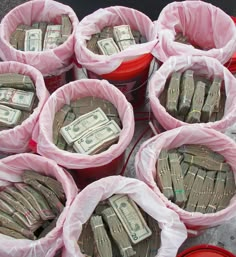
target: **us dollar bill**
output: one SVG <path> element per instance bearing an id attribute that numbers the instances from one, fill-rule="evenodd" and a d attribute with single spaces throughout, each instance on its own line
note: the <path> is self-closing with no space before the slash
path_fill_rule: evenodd
<path id="1" fill-rule="evenodd" d="M 133 244 L 136 244 L 145 239 L 151 236 L 152 233 L 141 213 L 134 201 L 126 195 L 122 195 L 116 194 L 118 195 L 114 195 L 108 199 L 115 212 L 119 218 L 125 229 L 129 237 Z"/>
<path id="2" fill-rule="evenodd" d="M 27 30 L 25 33 L 24 50 L 27 51 L 42 51 L 42 31 L 39 29 L 29 29 L 31 30 Z"/>
<path id="3" fill-rule="evenodd" d="M 113 29 L 113 32 L 115 40 L 117 43 L 120 49 L 120 50 L 124 50 L 132 45 L 134 45 L 136 44 L 131 29 L 129 25 L 123 25 L 119 26 L 115 26 Z"/>
<path id="4" fill-rule="evenodd" d="M 81 137 L 86 133 L 87 133 L 89 129 L 92 129 L 98 126 L 100 126 L 108 122 L 109 120 L 108 118 L 102 110 L 101 108 L 98 108 L 88 113 L 83 115 L 76 119 L 71 123 L 67 126 L 62 127 L 60 131 L 61 134 L 67 143 L 69 145 L 70 145 Z"/>
<path id="5" fill-rule="evenodd" d="M 62 14 L 61 19 L 62 19 L 61 34 L 63 42 L 66 41 L 66 40 L 70 35 L 72 31 L 72 26 L 69 16 L 66 14 Z"/>
<path id="6" fill-rule="evenodd" d="M 77 152 L 83 154 L 95 154 L 107 149 L 110 145 L 117 141 L 118 138 L 120 133 L 120 128 L 115 121 L 111 120 L 102 126 L 97 127 L 97 128 L 92 130 L 76 141 L 73 146 L 76 151 Z"/>
<path id="7" fill-rule="evenodd" d="M 44 41 L 43 50 L 47 50 L 56 48 L 58 45 L 58 41 L 61 37 L 61 25 L 48 25 L 47 28 Z"/>
<path id="8" fill-rule="evenodd" d="M 0 74 L 0 88 L 7 87 L 18 89 L 25 90 L 35 91 L 35 86 L 33 82 L 30 77 L 25 75 L 14 73 L 2 73 L 4 74 Z"/>
<path id="9" fill-rule="evenodd" d="M 113 39 L 114 38 L 105 38 L 107 39 L 98 40 L 97 43 L 99 50 L 102 53 L 100 54 L 107 55 L 112 55 L 121 51 L 119 49 L 118 47 Z"/>
<path id="10" fill-rule="evenodd" d="M 32 109 L 35 97 L 35 93 L 30 91 L 25 91 L 12 88 L 0 88 L 0 104 L 3 104 L 13 108 L 19 109 L 20 110 L 31 111 Z"/>
<path id="11" fill-rule="evenodd" d="M 22 113 L 20 112 L 22 111 L 18 110 L 0 104 L 0 127 L 4 126 L 9 127 L 13 127 L 17 125 Z"/>

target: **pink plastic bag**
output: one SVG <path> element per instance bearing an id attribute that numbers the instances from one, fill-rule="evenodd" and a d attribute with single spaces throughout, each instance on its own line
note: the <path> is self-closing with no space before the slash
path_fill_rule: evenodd
<path id="1" fill-rule="evenodd" d="M 75 53 L 78 63 L 90 71 L 100 75 L 109 73 L 113 71 L 120 66 L 123 61 L 129 60 L 144 54 L 146 53 L 150 53 L 157 42 L 156 35 L 154 32 L 154 26 L 152 21 L 144 14 L 134 9 L 126 7 L 118 6 L 110 7 L 104 9 L 100 9 L 82 19 L 78 26 L 78 30 L 76 36 Z M 146 37 L 148 42 L 143 44 L 139 44 L 132 46 L 125 50 L 113 55 L 109 56 L 95 54 L 89 50 L 86 46 L 86 41 L 90 39 L 92 34 L 98 33 L 106 26 L 113 26 L 124 25 L 122 24 L 130 25 L 132 29 L 138 29 L 142 35 Z"/>
<path id="2" fill-rule="evenodd" d="M 65 69 L 68 70 L 68 66 L 71 64 L 74 51 L 74 39 L 76 27 L 78 26 L 78 18 L 72 9 L 68 6 L 52 0 L 37 0 L 33 1 L 29 1 L 16 7 L 7 14 L 2 20 L 0 27 L 0 57 L 4 60 L 13 60 L 32 65 L 40 71 L 41 71 L 44 76 L 49 75 L 57 75 L 62 73 Z M 26 52 L 17 50 L 10 45 L 9 40 L 12 33 L 18 25 L 22 24 L 31 25 L 32 22 L 43 21 L 61 23 L 61 14 L 68 14 L 72 23 L 73 29 L 72 33 L 64 43 L 54 49 L 40 52 Z"/>
<path id="3" fill-rule="evenodd" d="M 2 188 L 13 182 L 22 182 L 21 175 L 25 169 L 31 169 L 39 172 L 45 175 L 53 177 L 61 183 L 66 196 L 66 204 L 64 209 L 57 220 L 56 227 L 52 230 L 43 238 L 34 241 L 26 239 L 16 239 L 0 234 L 1 245 L 0 252 L 1 257 L 37 257 L 41 256 L 46 257 L 54 257 L 57 250 L 63 247 L 62 229 L 65 219 L 69 212 L 69 208 L 76 195 L 78 190 L 71 176 L 61 168 L 53 161 L 41 156 L 26 153 L 24 154 L 19 154 L 7 157 L 7 158 L 0 160 L 0 187 Z"/>
<path id="4" fill-rule="evenodd" d="M 0 152 L 11 153 L 21 153 L 27 151 L 29 151 L 28 144 L 32 136 L 32 132 L 38 120 L 39 115 L 45 103 L 49 96 L 49 94 L 45 86 L 42 74 L 37 70 L 33 67 L 28 65 L 11 61 L 13 62 L 0 62 L 0 73 L 17 73 L 29 76 L 35 84 L 36 90 L 36 94 L 39 100 L 38 105 L 30 116 L 19 125 L 13 128 L 1 131 L 0 132 Z"/>
<path id="5" fill-rule="evenodd" d="M 91 184 L 78 194 L 71 206 L 70 210 L 63 227 L 63 238 L 65 246 L 62 257 L 81 257 L 85 256 L 81 252 L 79 247 L 76 242 L 77 242 L 81 233 L 83 224 L 88 220 L 99 202 L 108 198 L 114 194 L 126 194 L 138 204 L 146 213 L 150 215 L 159 222 L 159 225 L 162 230 L 161 235 L 161 246 L 156 257 L 171 257 L 176 256 L 178 249 L 185 240 L 187 235 L 185 226 L 180 221 L 178 215 L 171 210 L 166 208 L 160 199 L 146 184 L 138 180 L 131 178 L 127 178 L 119 176 L 111 176 L 97 181 Z"/>
<path id="6" fill-rule="evenodd" d="M 207 57 L 187 56 L 178 56 L 174 57 L 170 57 L 155 73 L 152 77 L 149 84 L 149 95 L 151 107 L 153 113 L 158 122 L 167 130 L 175 128 L 181 126 L 190 124 L 177 119 L 173 117 L 166 111 L 165 107 L 160 104 L 159 97 L 164 89 L 166 82 L 168 78 L 173 72 L 178 71 L 182 72 L 188 69 L 192 70 L 198 75 L 203 75 L 208 78 L 212 78 L 214 76 L 220 77 L 224 80 L 225 84 L 226 102 L 224 115 L 222 119 L 218 121 L 205 123 L 199 123 L 201 127 L 206 127 L 215 129 L 221 131 L 225 130 L 236 121 L 236 107 L 235 103 L 236 91 L 236 79 L 220 62 L 215 59 Z"/>
<path id="7" fill-rule="evenodd" d="M 155 30 L 159 39 L 159 44 L 157 45 L 152 53 L 156 57 L 163 62 L 167 60 L 170 56 L 183 55 L 206 56 L 212 57 L 217 59 L 223 64 L 228 61 L 236 50 L 236 34 L 235 25 L 231 18 L 224 12 L 220 9 L 208 3 L 201 1 L 185 1 L 181 2 L 173 2 L 166 6 L 161 12 L 157 21 L 154 22 L 155 26 Z M 205 49 L 210 49 L 205 51 L 197 49 L 190 45 L 182 44 L 174 41 L 176 32 L 181 32 L 189 38 L 191 42 Z"/>
<path id="8" fill-rule="evenodd" d="M 33 132 L 33 140 L 37 142 L 37 153 L 52 159 L 64 167 L 71 169 L 81 169 L 105 165 L 122 154 L 130 143 L 132 139 L 134 131 L 134 118 L 133 109 L 130 103 L 126 99 L 124 95 L 116 88 L 104 80 L 84 79 L 75 81 L 65 85 L 57 90 L 50 96 L 41 113 L 39 120 L 39 127 Z M 93 96 L 105 99 L 111 102 L 116 107 L 123 125 L 120 135 L 118 143 L 114 144 L 107 150 L 99 154 L 93 155 L 88 155 L 68 152 L 60 149 L 52 143 L 52 127 L 55 113 L 66 104 L 70 104 L 70 102 L 79 98 L 85 97 L 88 96 Z"/>
<path id="9" fill-rule="evenodd" d="M 161 199 L 166 206 L 177 212 L 184 224 L 192 230 L 196 229 L 198 230 L 219 225 L 229 220 L 236 215 L 235 213 L 236 203 L 236 194 L 232 199 L 229 206 L 222 210 L 212 214 L 203 214 L 199 212 L 188 212 L 182 209 L 172 202 L 167 199 L 161 192 L 157 186 L 154 180 L 156 176 L 156 162 L 162 149 L 170 149 L 178 147 L 185 144 L 198 144 L 205 145 L 213 150 L 224 156 L 226 161 L 231 166 L 235 176 L 235 182 L 236 180 L 236 157 L 235 159 L 236 147 L 235 142 L 228 137 L 217 131 L 212 129 L 202 128 L 198 125 L 188 125 L 190 126 L 185 126 L 168 131 L 154 137 L 142 144 L 135 158 L 135 166 L 137 178 L 145 182 Z"/>

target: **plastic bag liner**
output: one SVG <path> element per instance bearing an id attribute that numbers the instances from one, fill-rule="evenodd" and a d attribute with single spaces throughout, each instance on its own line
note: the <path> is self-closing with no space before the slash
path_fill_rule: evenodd
<path id="1" fill-rule="evenodd" d="M 159 44 L 154 48 L 153 55 L 163 62 L 167 60 L 171 56 L 183 55 L 206 56 L 212 57 L 217 59 L 223 64 L 228 61 L 236 50 L 236 32 L 234 23 L 230 17 L 225 12 L 211 4 L 200 1 L 185 1 L 181 2 L 173 2 L 166 6 L 161 12 L 157 20 L 154 22 L 155 30 L 159 39 Z M 177 32 L 181 32 L 189 38 L 191 44 L 195 44 L 206 50 L 200 50 L 193 47 L 193 46 L 175 42 L 175 36 Z"/>
<path id="2" fill-rule="evenodd" d="M 93 183 L 88 186 L 78 194 L 71 206 L 70 210 L 63 227 L 63 238 L 65 246 L 63 250 L 62 257 L 70 257 L 83 256 L 77 243 L 82 230 L 82 225 L 88 220 L 99 202 L 108 198 L 114 194 L 127 194 L 132 199 L 149 215 L 159 222 L 159 227 L 162 229 L 161 234 L 161 246 L 157 253 L 156 257 L 171 257 L 176 256 L 178 249 L 186 238 L 187 234 L 186 229 L 176 213 L 171 210 L 166 208 L 160 199 L 146 184 L 141 181 L 131 178 L 127 178 L 119 176 L 113 176 L 104 178 Z"/>
<path id="3" fill-rule="evenodd" d="M 38 105 L 30 116 L 19 125 L 12 128 L 6 130 L 0 131 L 0 152 L 11 153 L 21 153 L 27 151 L 29 151 L 28 144 L 32 136 L 32 132 L 38 120 L 39 115 L 45 103 L 49 96 L 49 94 L 45 86 L 42 74 L 38 70 L 31 66 L 12 61 L 10 62 L 0 62 L 0 74 L 5 73 L 17 73 L 29 76 L 35 84 L 36 90 L 36 95 L 39 101 Z"/>
<path id="4" fill-rule="evenodd" d="M 144 54 L 150 53 L 156 44 L 157 42 L 157 37 L 154 31 L 154 26 L 152 21 L 144 14 L 134 9 L 126 7 L 118 6 L 114 6 L 103 9 L 100 9 L 89 15 L 85 17 L 80 21 L 76 35 L 75 53 L 77 62 L 85 68 L 99 75 L 106 74 L 111 72 L 115 70 L 120 66 L 122 62 L 132 59 Z M 86 42 L 90 39 L 92 35 L 100 32 L 104 27 L 108 26 L 112 26 L 125 25 L 123 24 L 130 25 L 132 29 L 139 30 L 141 34 L 147 38 L 148 43 L 138 44 L 130 47 L 116 54 L 109 56 L 95 54 L 86 47 L 87 43 Z"/>
<path id="5" fill-rule="evenodd" d="M 0 56 L 4 61 L 9 60 L 17 61 L 31 65 L 38 69 L 44 76 L 57 75 L 61 74 L 71 63 L 74 52 L 74 39 L 76 27 L 78 26 L 78 19 L 72 8 L 55 1 L 49 0 L 35 0 L 33 1 L 29 1 L 14 8 L 3 18 L 0 27 Z M 32 22 L 37 22 L 41 21 L 52 22 L 57 24 L 61 23 L 61 14 L 68 14 L 72 23 L 73 31 L 66 41 L 61 45 L 55 48 L 55 49 L 38 52 L 20 51 L 12 47 L 9 42 L 10 37 L 14 30 L 21 24 L 31 25 Z"/>
<path id="6" fill-rule="evenodd" d="M 104 80 L 83 79 L 69 83 L 58 89 L 50 96 L 41 113 L 39 120 L 39 126 L 33 133 L 33 140 L 37 142 L 37 153 L 47 157 L 56 161 L 56 162 L 64 167 L 71 169 L 81 169 L 100 166 L 107 164 L 122 154 L 130 143 L 132 139 L 134 131 L 134 118 L 133 109 L 130 103 L 126 99 L 124 95 L 116 88 Z M 68 152 L 60 149 L 55 145 L 53 144 L 52 137 L 53 132 L 52 129 L 55 113 L 61 109 L 66 104 L 70 104 L 70 102 L 88 96 L 93 96 L 108 100 L 115 106 L 119 114 L 123 127 L 121 131 L 118 143 L 114 144 L 107 150 L 99 154 L 93 155 L 88 155 Z"/>
<path id="7" fill-rule="evenodd" d="M 204 76 L 212 79 L 214 76 L 222 78 L 224 81 L 224 87 L 226 95 L 226 99 L 224 115 L 222 119 L 214 122 L 200 123 L 200 126 L 205 127 L 212 128 L 221 131 L 225 130 L 236 121 L 236 107 L 235 103 L 236 91 L 236 82 L 235 78 L 220 62 L 215 59 L 201 56 L 197 57 L 185 56 L 177 56 L 175 57 L 170 57 L 160 68 L 152 77 L 149 84 L 149 95 L 151 107 L 153 113 L 158 122 L 167 130 L 175 128 L 181 126 L 190 124 L 179 120 L 175 118 L 168 113 L 163 105 L 162 106 L 159 100 L 159 97 L 164 89 L 166 83 L 168 78 L 173 72 L 178 71 L 182 72 L 189 69 L 194 71 L 195 74 Z"/>
<path id="8" fill-rule="evenodd" d="M 236 152 L 236 146 L 235 142 L 223 134 L 213 129 L 203 128 L 198 125 L 188 125 L 165 132 L 150 139 L 142 144 L 135 158 L 135 167 L 137 178 L 143 181 L 157 194 L 167 207 L 177 212 L 181 219 L 189 229 L 200 231 L 202 229 L 219 225 L 235 216 L 236 200 L 236 194 L 232 199 L 228 207 L 222 210 L 212 214 L 203 214 L 199 212 L 188 212 L 179 207 L 174 203 L 170 201 L 162 194 L 155 181 L 156 175 L 156 162 L 162 149 L 170 149 L 178 147 L 185 144 L 197 144 L 204 145 L 224 156 L 226 161 L 231 167 L 234 173 L 236 181 L 236 160 L 235 156 Z"/>
<path id="9" fill-rule="evenodd" d="M 0 253 L 1 257 L 37 257 L 41 256 L 48 257 L 54 257 L 57 250 L 63 247 L 62 229 L 65 219 L 69 212 L 69 208 L 76 195 L 78 190 L 71 176 L 56 164 L 55 162 L 44 157 L 28 153 L 27 153 L 10 156 L 4 159 L 0 160 L 0 187 L 3 188 L 15 182 L 21 182 L 22 180 L 21 175 L 25 169 L 29 170 L 30 169 L 37 171 L 44 175 L 53 177 L 58 180 L 62 184 L 66 197 L 66 204 L 64 209 L 57 220 L 56 227 L 49 232 L 45 237 L 34 241 L 26 239 L 16 239 L 0 234 L 1 245 L 0 248 Z"/>

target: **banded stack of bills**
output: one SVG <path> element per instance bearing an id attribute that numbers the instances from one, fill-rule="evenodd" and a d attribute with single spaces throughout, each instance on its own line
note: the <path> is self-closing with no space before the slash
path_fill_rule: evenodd
<path id="1" fill-rule="evenodd" d="M 28 25 L 20 24 L 16 29 L 10 36 L 10 44 L 15 48 L 22 51 L 37 51 L 47 50 L 55 48 L 66 41 L 72 32 L 72 24 L 70 19 L 67 14 L 61 14 L 61 24 L 53 24 L 49 22 L 42 21 L 38 22 L 33 22 L 32 25 Z"/>
<path id="2" fill-rule="evenodd" d="M 168 150 L 168 155 L 173 155 L 173 151 L 177 151 L 179 155 L 182 155 L 182 161 L 180 165 L 182 172 L 184 188 L 186 198 L 185 205 L 181 206 L 184 209 L 190 212 L 213 213 L 225 208 L 230 204 L 230 200 L 235 196 L 236 188 L 234 176 L 235 176 L 229 164 L 226 162 L 224 157 L 220 154 L 203 145 L 183 145 L 176 149 L 172 149 Z M 157 173 L 161 174 L 164 167 L 160 165 L 160 155 L 157 161 Z M 162 190 L 163 185 L 160 185 L 157 181 L 157 185 L 166 197 L 169 199 L 169 192 Z M 179 174 L 179 168 L 173 167 L 174 175 Z M 179 205 L 179 200 L 176 198 L 170 200 Z M 171 187 L 175 188 L 175 183 L 172 176 L 172 182 Z M 180 183 L 180 177 L 176 180 Z M 182 187 L 181 190 L 177 192 L 182 193 Z M 177 160 L 177 157 L 173 159 Z"/>
<path id="3" fill-rule="evenodd" d="M 111 55 L 119 52 L 133 45 L 137 44 L 146 43 L 147 39 L 143 36 L 141 34 L 139 31 L 133 29 L 128 25 L 119 25 L 121 26 L 116 26 L 112 27 L 108 26 L 103 28 L 100 33 L 98 33 L 91 35 L 91 39 L 87 41 L 87 47 L 88 49 L 96 54 Z"/>
<path id="4" fill-rule="evenodd" d="M 112 196 L 106 200 L 106 203 L 100 202 L 88 221 L 83 226 L 82 232 L 78 240 L 78 244 L 82 253 L 86 256 L 96 256 L 98 252 L 100 257 L 112 256 L 113 257 L 122 257 L 141 256 L 154 257 L 157 253 L 160 246 L 160 233 L 161 231 L 158 225 L 158 222 L 141 210 L 131 198 L 126 195 L 120 194 Z"/>
<path id="5" fill-rule="evenodd" d="M 34 240 L 43 237 L 53 229 L 56 225 L 57 218 L 64 209 L 65 199 L 65 195 L 62 187 L 60 183 L 54 179 L 40 174 L 34 171 L 24 171 L 22 177 L 24 182 L 19 182 L 7 187 L 0 192 L 0 221 L 1 225 L 0 229 L 0 233 L 19 239 L 29 239 Z"/>
<path id="6" fill-rule="evenodd" d="M 225 104 L 226 100 L 226 96 L 224 88 L 224 81 L 220 78 L 216 77 L 211 80 L 206 77 L 200 76 L 193 70 L 187 70 L 184 72 L 174 72 L 169 79 L 166 84 L 164 89 L 159 97 L 160 102 L 166 109 L 168 113 L 177 119 L 189 123 L 212 122 L 216 121 L 221 120 L 224 115 Z"/>
<path id="7" fill-rule="evenodd" d="M 22 114 L 20 110 L 17 110 L 4 105 L 0 104 L 0 127 L 13 127 L 17 125 L 20 119 L 21 115 Z"/>

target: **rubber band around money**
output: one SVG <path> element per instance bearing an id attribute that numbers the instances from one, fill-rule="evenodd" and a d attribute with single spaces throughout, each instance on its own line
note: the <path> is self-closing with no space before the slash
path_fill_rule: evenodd
<path id="1" fill-rule="evenodd" d="M 201 111 L 197 110 L 192 110 L 189 114 L 197 112 L 197 113 L 201 113 Z"/>
<path id="2" fill-rule="evenodd" d="M 216 210 L 217 208 L 217 207 L 210 204 L 207 206 L 209 207 Z"/>
<path id="3" fill-rule="evenodd" d="M 98 224 L 100 225 L 95 225 L 94 227 L 95 229 L 99 227 L 103 227 L 105 225 L 103 224 Z"/>
<path id="4" fill-rule="evenodd" d="M 185 190 L 175 190 L 173 191 L 177 194 L 185 193 Z"/>

